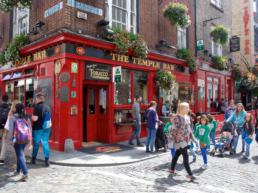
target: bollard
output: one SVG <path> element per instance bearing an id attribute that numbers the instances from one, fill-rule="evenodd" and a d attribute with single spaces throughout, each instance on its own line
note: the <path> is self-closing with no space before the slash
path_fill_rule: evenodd
<path id="1" fill-rule="evenodd" d="M 74 151 L 74 143 L 72 139 L 67 139 L 65 140 L 64 151 L 67 153 L 69 153 Z"/>

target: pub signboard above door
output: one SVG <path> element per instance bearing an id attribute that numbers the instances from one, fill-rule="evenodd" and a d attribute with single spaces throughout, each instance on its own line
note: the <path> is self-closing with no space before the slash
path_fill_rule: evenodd
<path id="1" fill-rule="evenodd" d="M 93 80 L 106 81 L 110 81 L 111 79 L 111 66 L 97 63 L 90 62 L 86 62 L 85 71 L 85 79 L 88 80 Z"/>

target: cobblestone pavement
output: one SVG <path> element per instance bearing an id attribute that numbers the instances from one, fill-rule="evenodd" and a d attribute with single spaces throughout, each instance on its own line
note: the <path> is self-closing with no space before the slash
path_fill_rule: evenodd
<path id="1" fill-rule="evenodd" d="M 66 167 L 53 165 L 49 168 L 45 168 L 39 163 L 35 167 L 29 166 L 30 176 L 28 182 L 18 182 L 19 177 L 11 177 L 14 168 L 13 164 L 4 166 L 0 166 L 0 193 L 73 193 L 110 192 L 114 193 L 121 192 L 125 192 L 129 193 L 136 192 L 149 192 L 198 193 L 243 193 L 258 193 L 258 146 L 255 142 L 252 146 L 251 157 L 249 161 L 242 160 L 240 154 L 233 157 L 227 156 L 223 158 L 217 157 L 208 157 L 209 167 L 205 171 L 199 168 L 202 164 L 202 160 L 201 156 L 198 157 L 197 162 L 190 164 L 194 174 L 198 179 L 194 182 L 190 182 L 186 177 L 186 173 L 182 165 L 182 159 L 180 159 L 177 168 L 177 174 L 174 176 L 169 175 L 168 171 L 170 159 L 169 153 L 157 158 L 135 164 L 122 166 L 86 168 L 84 167 Z"/>

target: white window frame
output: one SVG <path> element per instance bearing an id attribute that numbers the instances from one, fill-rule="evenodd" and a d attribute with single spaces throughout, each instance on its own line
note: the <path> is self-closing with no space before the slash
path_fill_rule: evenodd
<path id="1" fill-rule="evenodd" d="M 212 39 L 212 46 L 211 44 L 212 52 L 212 56 L 222 56 L 223 54 L 223 48 L 221 44 L 217 43 L 215 43 Z"/>
<path id="2" fill-rule="evenodd" d="M 29 8 L 14 8 L 13 17 L 13 35 L 15 36 L 22 33 L 28 34 L 29 32 L 29 18 L 30 12 Z M 23 27 L 20 26 L 20 22 L 23 22 L 21 21 L 25 21 L 24 24 L 25 22 L 25 27 Z M 21 13 L 25 12 L 24 13 L 24 14 Z M 24 28 L 26 29 L 24 30 L 23 28 Z"/>
<path id="3" fill-rule="evenodd" d="M 217 7 L 220 8 L 222 8 L 222 0 L 211 0 L 211 3 Z"/>
<path id="4" fill-rule="evenodd" d="M 177 30 L 177 44 L 179 49 L 187 48 L 187 30 L 186 28 L 182 28 L 178 27 Z"/>
<path id="5" fill-rule="evenodd" d="M 137 0 L 131 0 L 126 0 L 126 8 L 123 8 L 113 4 L 113 0 L 105 0 L 105 20 L 106 18 L 109 22 L 110 20 L 110 27 L 112 27 L 113 22 L 120 23 L 126 27 L 124 28 L 128 31 L 132 31 L 130 32 L 136 33 L 137 29 L 136 16 L 137 16 L 136 7 Z M 121 20 L 113 20 L 112 10 L 113 8 L 114 7 L 118 8 L 126 12 L 125 19 L 125 23 L 122 23 Z M 132 1 L 133 1 L 133 5 L 134 5 L 132 9 L 131 10 Z M 131 22 L 131 17 L 134 20 L 132 21 Z"/>

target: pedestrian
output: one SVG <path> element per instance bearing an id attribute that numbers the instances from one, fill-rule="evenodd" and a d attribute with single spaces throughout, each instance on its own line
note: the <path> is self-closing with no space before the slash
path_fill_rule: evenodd
<path id="1" fill-rule="evenodd" d="M 49 160 L 50 150 L 49 143 L 49 139 L 51 132 L 51 122 L 49 126 L 50 127 L 45 127 L 46 117 L 50 117 L 51 119 L 51 112 L 50 107 L 43 101 L 45 101 L 45 97 L 43 93 L 40 92 L 36 94 L 36 97 L 35 104 L 32 117 L 33 125 L 33 148 L 32 155 L 31 164 L 36 164 L 36 159 L 40 145 L 40 143 L 42 143 L 43 151 L 45 159 L 45 166 L 48 167 L 49 165 Z"/>
<path id="2" fill-rule="evenodd" d="M 225 120 L 226 120 L 234 113 L 236 109 L 234 100 L 230 100 L 229 108 L 228 106 L 225 112 Z"/>
<path id="3" fill-rule="evenodd" d="M 243 155 L 244 160 L 245 159 L 249 159 L 250 153 L 250 146 L 252 142 L 253 136 L 253 135 L 255 131 L 253 120 L 253 118 L 252 114 L 248 113 L 246 115 L 245 122 L 243 126 L 244 137 L 245 149 L 244 148 L 245 152 Z"/>
<path id="4" fill-rule="evenodd" d="M 0 106 L 0 138 L 3 137 L 4 129 L 4 127 L 6 123 L 9 111 L 10 111 L 10 105 L 8 103 L 8 99 L 9 101 L 8 95 L 3 95 L 2 98 L 2 104 Z"/>
<path id="5" fill-rule="evenodd" d="M 203 169 L 207 169 L 208 165 L 207 152 L 207 146 L 209 145 L 210 141 L 209 135 L 210 133 L 210 128 L 208 126 L 208 119 L 206 115 L 201 115 L 201 124 L 197 127 L 195 132 L 194 135 L 199 141 L 200 146 L 204 164 L 201 168 Z"/>
<path id="6" fill-rule="evenodd" d="M 214 119 L 212 115 L 209 114 L 207 117 L 208 119 L 208 125 L 210 129 L 210 138 L 214 146 L 215 146 L 216 142 L 215 141 L 216 135 L 217 125 L 218 125 L 216 120 Z M 209 147 L 208 148 L 209 150 Z"/>
<path id="7" fill-rule="evenodd" d="M 170 112 L 171 112 L 170 105 L 169 101 L 167 100 L 166 100 L 162 107 L 162 115 L 165 117 L 169 116 Z"/>
<path id="8" fill-rule="evenodd" d="M 19 175 L 22 170 L 23 175 L 20 180 L 21 181 L 26 181 L 28 177 L 28 169 L 26 163 L 24 151 L 25 151 L 26 146 L 29 147 L 31 146 L 31 125 L 29 117 L 25 114 L 25 109 L 23 104 L 19 103 L 15 105 L 15 112 L 12 118 L 9 119 L 8 128 L 9 131 L 12 136 L 12 142 L 14 145 L 14 147 L 16 155 L 17 163 L 16 170 L 14 174 L 15 175 Z"/>
<path id="9" fill-rule="evenodd" d="M 195 114 L 193 113 L 191 113 L 190 116 L 190 121 L 192 133 L 194 133 L 195 129 L 195 125 L 197 121 L 197 118 Z M 189 149 L 193 157 L 193 162 L 196 162 L 196 154 L 194 150 L 194 144 L 192 140 L 190 143 L 190 147 Z M 197 151 L 198 149 L 198 145 L 197 140 L 195 144 Z"/>
<path id="10" fill-rule="evenodd" d="M 16 104 L 18 104 L 18 101 L 15 100 L 12 104 L 10 110 L 8 114 L 7 120 L 5 124 L 3 133 L 2 142 L 0 158 L 0 165 L 6 164 L 5 163 L 6 156 L 7 151 L 12 149 L 10 141 L 12 141 L 13 135 L 12 137 L 13 131 L 13 125 L 9 126 L 14 122 L 10 119 L 14 119 L 14 117 L 13 117 L 16 110 L 15 109 Z"/>
<path id="11" fill-rule="evenodd" d="M 170 132 L 170 138 L 172 141 L 173 145 L 176 150 L 175 155 L 172 160 L 171 164 L 170 173 L 174 174 L 175 172 L 175 167 L 177 163 L 179 157 L 182 153 L 183 159 L 183 163 L 188 175 L 187 177 L 190 178 L 191 181 L 195 179 L 195 178 L 192 173 L 189 163 L 188 146 L 191 140 L 194 140 L 193 134 L 191 130 L 190 119 L 188 115 L 189 111 L 189 104 L 184 102 L 185 103 L 180 103 L 178 106 L 178 111 L 177 115 L 173 118 L 171 131 Z"/>
<path id="12" fill-rule="evenodd" d="M 227 122 L 230 122 L 234 124 L 235 126 L 234 136 L 233 141 L 233 146 L 231 154 L 234 153 L 235 155 L 237 147 L 239 138 L 240 135 L 242 139 L 242 151 L 241 151 L 243 154 L 245 147 L 243 131 L 243 126 L 245 122 L 245 120 L 246 112 L 242 103 L 238 103 L 235 111 L 227 120 Z"/>
<path id="13" fill-rule="evenodd" d="M 141 126 L 141 113 L 140 104 L 142 101 L 142 97 L 138 96 L 140 97 L 136 97 L 136 101 L 134 103 L 132 108 L 133 124 L 133 129 L 132 134 L 130 138 L 128 143 L 131 145 L 134 145 L 133 141 L 134 139 L 134 137 L 136 137 L 137 145 L 138 146 L 142 147 L 143 145 L 140 140 Z"/>
<path id="14" fill-rule="evenodd" d="M 147 135 L 146 152 L 149 153 L 153 153 L 154 151 L 154 147 L 156 136 L 156 132 L 158 128 L 158 124 L 160 123 L 157 112 L 156 111 L 157 103 L 154 101 L 153 100 L 150 104 L 150 106 L 146 112 L 147 122 L 147 129 L 148 135 Z"/>
<path id="15" fill-rule="evenodd" d="M 169 120 L 164 127 L 164 132 L 166 133 L 168 140 L 169 143 L 168 144 L 169 147 L 171 152 L 171 159 L 172 157 L 172 160 L 175 155 L 175 151 L 176 151 L 173 145 L 172 138 L 171 140 L 171 135 L 168 134 L 171 132 L 172 126 L 173 116 L 174 118 L 175 114 L 172 114 L 169 119 Z"/>

